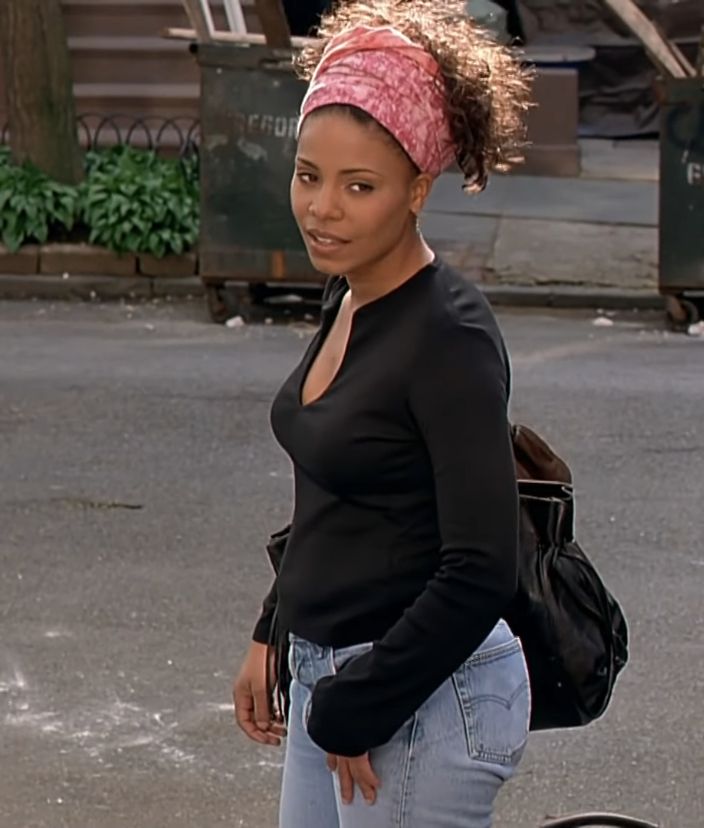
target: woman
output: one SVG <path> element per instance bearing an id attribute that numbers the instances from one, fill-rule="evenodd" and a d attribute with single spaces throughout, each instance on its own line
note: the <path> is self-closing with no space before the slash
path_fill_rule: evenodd
<path id="1" fill-rule="evenodd" d="M 314 267 L 331 276 L 323 303 L 321 328 L 273 403 L 272 426 L 294 466 L 295 510 L 282 568 L 266 602 L 234 690 L 237 721 L 248 736 L 261 744 L 279 744 L 285 728 L 273 715 L 267 692 L 268 634 L 275 605 L 281 625 L 291 632 L 291 704 L 280 810 L 281 828 L 488 828 L 498 788 L 515 770 L 526 741 L 531 703 L 522 648 L 500 616 L 517 588 L 517 491 L 507 415 L 510 367 L 497 323 L 478 290 L 435 256 L 420 234 L 418 218 L 436 177 L 456 159 L 466 176 L 466 189 L 482 190 L 489 170 L 507 163 L 519 140 L 528 84 L 512 57 L 464 18 L 461 3 L 383 1 L 343 3 L 322 21 L 321 44 L 305 51 L 299 62 L 310 83 L 303 105 L 290 202 Z"/>

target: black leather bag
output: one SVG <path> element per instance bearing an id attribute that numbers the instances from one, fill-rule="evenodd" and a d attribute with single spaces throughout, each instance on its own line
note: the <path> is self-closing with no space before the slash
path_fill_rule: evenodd
<path id="1" fill-rule="evenodd" d="M 524 426 L 513 426 L 513 441 L 517 467 L 520 502 L 519 571 L 517 594 L 504 615 L 513 631 L 521 640 L 529 672 L 533 703 L 531 721 L 531 730 L 575 727 L 587 724 L 603 714 L 611 698 L 616 679 L 628 660 L 628 628 L 621 608 L 574 537 L 574 495 L 569 468 L 540 437 Z"/>
<path id="2" fill-rule="evenodd" d="M 575 727 L 587 724 L 604 713 L 611 698 L 616 678 L 628 659 L 628 631 L 623 612 L 574 537 L 574 495 L 569 468 L 536 433 L 524 426 L 513 426 L 513 445 L 516 462 L 520 503 L 519 560 L 518 589 L 504 616 L 514 634 L 521 639 L 529 672 L 532 698 L 531 730 Z M 289 703 L 288 632 L 280 626 L 276 611 L 270 629 L 270 645 L 276 648 L 277 686 L 271 689 L 279 709 L 286 717 Z M 271 536 L 267 550 L 274 572 L 279 572 L 290 530 L 288 526 Z"/>

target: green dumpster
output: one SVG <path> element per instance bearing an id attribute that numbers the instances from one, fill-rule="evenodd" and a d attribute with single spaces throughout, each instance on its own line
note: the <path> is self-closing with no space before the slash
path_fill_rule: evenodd
<path id="1" fill-rule="evenodd" d="M 260 46 L 225 44 L 198 44 L 195 50 L 201 73 L 201 145 L 200 162 L 201 214 L 199 246 L 199 267 L 206 289 L 211 317 L 220 322 L 237 313 L 246 316 L 250 303 L 265 286 L 277 283 L 321 285 L 323 277 L 312 269 L 289 205 L 289 187 L 294 163 L 298 112 L 306 86 L 293 73 L 290 52 Z"/>
<path id="2" fill-rule="evenodd" d="M 659 87 L 659 96 L 662 108 L 660 180 L 660 222 L 659 291 L 666 299 L 669 320 L 678 327 L 696 322 L 701 318 L 704 299 L 704 77 L 663 80 Z"/>

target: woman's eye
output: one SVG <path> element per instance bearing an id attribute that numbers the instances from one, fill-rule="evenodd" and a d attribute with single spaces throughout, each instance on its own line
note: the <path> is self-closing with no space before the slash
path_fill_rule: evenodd
<path id="1" fill-rule="evenodd" d="M 315 177 L 313 173 L 307 172 L 297 172 L 297 176 L 300 181 L 306 184 L 314 183 Z"/>
<path id="2" fill-rule="evenodd" d="M 350 185 L 354 192 L 359 192 L 357 193 L 366 192 L 371 192 L 374 188 L 370 185 L 366 183 L 361 182 L 357 182 Z"/>

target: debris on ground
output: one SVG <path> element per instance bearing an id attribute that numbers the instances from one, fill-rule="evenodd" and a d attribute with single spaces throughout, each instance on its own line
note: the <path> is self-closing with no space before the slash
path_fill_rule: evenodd
<path id="1" fill-rule="evenodd" d="M 225 324 L 227 328 L 237 328 L 245 326 L 245 321 L 241 316 L 237 315 L 227 320 Z"/>
<path id="2" fill-rule="evenodd" d="M 606 316 L 598 316 L 592 320 L 592 324 L 597 327 L 610 327 L 614 325 L 614 321 Z"/>

